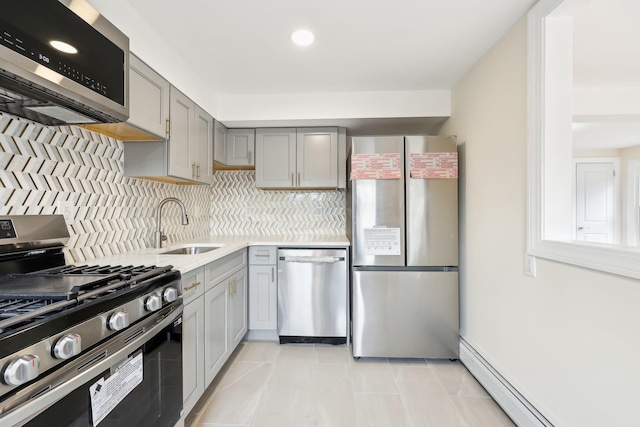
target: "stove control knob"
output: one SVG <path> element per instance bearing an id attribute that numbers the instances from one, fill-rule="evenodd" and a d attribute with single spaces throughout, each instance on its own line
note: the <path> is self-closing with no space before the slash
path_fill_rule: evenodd
<path id="1" fill-rule="evenodd" d="M 60 338 L 55 344 L 53 350 L 53 354 L 55 358 L 60 359 L 68 359 L 74 356 L 79 354 L 81 351 L 81 336 L 74 333 L 70 333 Z"/>
<path id="2" fill-rule="evenodd" d="M 119 331 L 129 326 L 129 314 L 126 312 L 115 312 L 109 317 L 108 322 L 108 328 L 115 331 Z"/>
<path id="3" fill-rule="evenodd" d="M 145 304 L 144 305 L 146 310 L 149 311 L 155 311 L 159 310 L 162 306 L 162 299 L 160 296 L 156 295 L 152 295 L 145 300 Z"/>
<path id="4" fill-rule="evenodd" d="M 170 303 L 174 301 L 178 298 L 178 293 L 177 289 L 172 287 L 169 287 L 164 290 L 163 294 L 163 298 L 165 302 Z"/>
<path id="5" fill-rule="evenodd" d="M 10 363 L 6 368 L 4 374 L 4 380 L 6 384 L 14 386 L 21 385 L 37 377 L 39 373 L 39 366 L 40 362 L 38 357 L 34 355 L 25 355 Z"/>

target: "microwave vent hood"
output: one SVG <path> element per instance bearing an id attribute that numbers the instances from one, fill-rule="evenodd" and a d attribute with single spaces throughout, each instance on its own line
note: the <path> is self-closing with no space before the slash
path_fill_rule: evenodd
<path id="1" fill-rule="evenodd" d="M 48 125 L 110 123 L 126 121 L 129 115 L 129 39 L 84 0 L 3 0 L 0 22 L 0 111 L 22 117 Z"/>

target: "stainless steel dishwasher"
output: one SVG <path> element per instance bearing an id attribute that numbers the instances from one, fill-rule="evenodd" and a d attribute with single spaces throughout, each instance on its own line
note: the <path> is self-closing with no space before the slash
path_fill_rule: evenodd
<path id="1" fill-rule="evenodd" d="M 292 249 L 278 249 L 278 333 L 281 343 L 319 343 L 342 344 L 347 342 L 348 294 L 347 249 Z"/>

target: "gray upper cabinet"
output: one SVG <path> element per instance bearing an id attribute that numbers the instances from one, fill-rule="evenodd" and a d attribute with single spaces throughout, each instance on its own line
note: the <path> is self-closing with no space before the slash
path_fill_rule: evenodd
<path id="1" fill-rule="evenodd" d="M 173 183 L 191 183 L 195 182 L 208 184 L 212 182 L 213 172 L 213 135 L 214 129 L 213 118 L 183 93 L 171 85 L 170 90 L 170 114 L 168 139 L 160 141 L 125 141 L 124 146 L 124 175 Z"/>
<path id="2" fill-rule="evenodd" d="M 338 128 L 334 127 L 315 128 L 256 129 L 256 187 L 261 188 L 339 188 L 339 167 L 345 167 L 339 165 L 338 144 Z"/>
<path id="3" fill-rule="evenodd" d="M 216 120 L 214 126 L 214 160 L 222 164 L 226 164 L 227 155 L 226 154 L 226 148 L 227 128 Z"/>
<path id="4" fill-rule="evenodd" d="M 314 187 L 330 187 L 337 188 L 338 184 L 338 155 L 337 128 L 306 128 L 297 130 L 297 186 L 305 188 Z"/>
<path id="5" fill-rule="evenodd" d="M 195 123 L 196 107 L 194 102 L 181 92 L 175 88 L 171 86 L 171 113 L 170 126 L 169 149 L 169 175 L 186 179 L 194 179 L 196 175 L 194 161 L 196 154 L 192 151 L 195 143 Z"/>
<path id="6" fill-rule="evenodd" d="M 129 96 L 130 118 L 124 123 L 91 124 L 82 126 L 89 129 L 115 138 L 124 141 L 159 141 L 167 138 L 167 124 L 169 117 L 170 99 L 170 83 L 136 56 L 130 53 L 129 82 Z"/>
<path id="7" fill-rule="evenodd" d="M 255 154 L 255 129 L 227 129 L 224 125 L 215 120 L 214 153 L 214 161 L 225 166 L 253 166 Z"/>
<path id="8" fill-rule="evenodd" d="M 256 129 L 256 187 L 261 188 L 292 188 L 297 187 L 295 182 L 296 174 L 296 128 L 269 128 L 267 129 Z"/>
<path id="9" fill-rule="evenodd" d="M 138 128 L 153 134 L 164 139 L 166 135 L 167 121 L 169 117 L 169 97 L 170 83 L 134 55 L 130 55 L 130 117 L 128 122 Z"/>
<path id="10" fill-rule="evenodd" d="M 255 129 L 228 129 L 226 137 L 226 165 L 233 166 L 254 166 L 255 150 Z"/>
<path id="11" fill-rule="evenodd" d="M 203 183 L 211 183 L 213 174 L 212 169 L 213 164 L 212 160 L 214 121 L 211 115 L 197 105 L 183 93 L 171 86 L 171 108 L 169 150 L 169 175 Z"/>
<path id="12" fill-rule="evenodd" d="M 193 145 L 194 158 L 192 164 L 195 169 L 195 180 L 199 182 L 210 184 L 213 179 L 213 164 L 214 130 L 214 119 L 203 109 L 196 105 L 194 147 Z"/>

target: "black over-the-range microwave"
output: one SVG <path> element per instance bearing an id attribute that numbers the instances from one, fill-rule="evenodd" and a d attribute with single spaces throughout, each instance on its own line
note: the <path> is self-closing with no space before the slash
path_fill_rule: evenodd
<path id="1" fill-rule="evenodd" d="M 89 123 L 104 123 L 125 121 L 129 115 L 128 73 L 129 67 L 129 38 L 119 30 L 84 0 L 2 0 L 0 7 L 0 110 L 12 114 L 50 125 Z"/>

